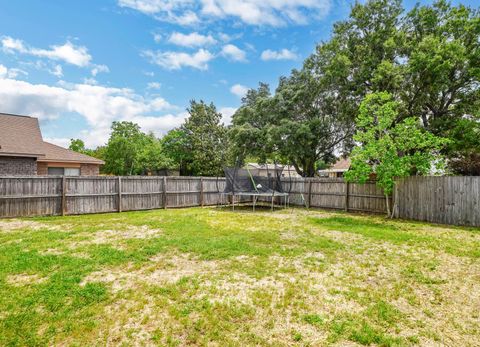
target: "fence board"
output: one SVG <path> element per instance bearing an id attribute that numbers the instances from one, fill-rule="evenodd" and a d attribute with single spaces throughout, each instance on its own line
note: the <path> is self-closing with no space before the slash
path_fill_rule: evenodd
<path id="1" fill-rule="evenodd" d="M 221 193 L 225 186 L 225 178 L 199 177 L 121 177 L 77 177 L 47 176 L 28 176 L 24 177 L 0 177 L 0 217 L 38 216 L 47 215 L 75 214 L 109 212 L 140 210 L 191 206 L 224 204 L 228 201 Z M 480 177 L 412 177 L 397 181 L 395 214 L 399 217 L 448 224 L 480 226 Z M 386 212 L 386 200 L 382 190 L 373 181 L 363 184 L 351 183 L 347 185 L 343 179 L 323 179 L 283 178 L 283 188 L 289 195 L 289 205 L 308 206 L 308 201 L 312 207 L 381 213 Z M 269 202 L 270 197 L 259 199 Z M 242 201 L 247 202 L 250 198 L 244 197 Z M 277 203 L 283 203 L 282 199 L 277 199 Z M 65 187 L 63 191 L 63 180 Z"/>
<path id="2" fill-rule="evenodd" d="M 397 204 L 395 211 L 395 215 L 400 218 L 420 220 L 445 224 L 475 226 L 480 226 L 480 177 L 446 176 L 440 177 L 410 177 L 397 182 L 396 196 Z"/>

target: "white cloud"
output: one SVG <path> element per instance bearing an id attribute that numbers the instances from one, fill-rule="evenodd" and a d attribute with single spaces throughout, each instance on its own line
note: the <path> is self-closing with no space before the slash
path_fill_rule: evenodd
<path id="1" fill-rule="evenodd" d="M 98 85 L 98 81 L 96 79 L 92 78 L 85 78 L 83 79 L 84 83 L 84 84 L 91 85 Z"/>
<path id="2" fill-rule="evenodd" d="M 82 46 L 76 46 L 68 41 L 63 45 L 59 46 L 55 45 L 51 46 L 50 49 L 39 49 L 33 48 L 28 51 L 29 54 L 40 57 L 45 57 L 54 60 L 61 60 L 68 63 L 76 66 L 83 67 L 88 66 L 92 58 L 88 51 L 86 47 Z"/>
<path id="3" fill-rule="evenodd" d="M 162 36 L 162 35 L 158 33 L 154 33 L 153 36 L 154 41 L 157 43 L 161 42 L 163 37 Z"/>
<path id="4" fill-rule="evenodd" d="M 199 19 L 195 11 L 191 10 L 195 8 L 195 0 L 118 0 L 118 5 L 125 8 L 131 8 L 154 17 L 159 20 L 184 25 L 192 25 L 198 23 Z"/>
<path id="5" fill-rule="evenodd" d="M 92 71 L 93 76 L 100 72 L 108 72 L 108 67 L 104 65 L 96 65 L 91 63 L 92 57 L 89 53 L 87 48 L 83 46 L 78 46 L 68 41 L 62 45 L 53 45 L 46 49 L 32 47 L 26 44 L 21 40 L 7 36 L 3 36 L 0 41 L 2 49 L 4 52 L 12 54 L 16 53 L 34 56 L 34 57 L 43 58 L 53 61 L 59 61 L 79 67 L 88 67 L 93 66 Z M 60 70 L 57 65 L 48 71 L 60 77 Z M 35 64 L 43 64 L 43 62 L 39 61 Z"/>
<path id="6" fill-rule="evenodd" d="M 230 92 L 235 95 L 241 98 L 242 97 L 244 97 L 247 92 L 249 89 L 249 88 L 243 85 L 239 84 L 235 84 L 230 88 Z"/>
<path id="7" fill-rule="evenodd" d="M 174 52 L 170 51 L 164 52 L 156 51 L 158 52 L 148 51 L 144 52 L 144 55 L 149 58 L 150 58 L 151 62 L 164 68 L 168 70 L 178 70 L 185 66 L 190 67 L 201 70 L 205 70 L 208 69 L 208 64 L 214 57 L 208 50 L 200 49 L 196 52 L 191 54 L 182 52 Z"/>
<path id="8" fill-rule="evenodd" d="M 155 82 L 149 82 L 147 86 L 147 89 L 160 89 L 161 87 L 161 83 Z"/>
<path id="9" fill-rule="evenodd" d="M 27 51 L 27 50 L 24 46 L 23 41 L 6 36 L 2 38 L 1 42 L 2 44 L 2 48 L 6 51 L 12 53 L 16 51 L 23 53 Z"/>
<path id="10" fill-rule="evenodd" d="M 222 122 L 226 125 L 230 125 L 231 123 L 232 117 L 234 113 L 235 113 L 237 109 L 236 108 L 228 107 L 222 107 L 224 108 L 220 108 L 220 112 L 222 115 Z"/>
<path id="11" fill-rule="evenodd" d="M 203 19 L 217 19 L 221 20 L 229 18 L 237 19 L 244 23 L 252 25 L 262 25 L 279 26 L 286 25 L 290 23 L 297 24 L 305 24 L 312 20 L 322 18 L 329 13 L 331 6 L 331 0 L 251 0 L 171 0 L 118 0 L 119 6 L 131 8 L 154 17 L 158 20 L 177 23 L 183 25 L 189 25 L 198 23 Z M 196 13 L 200 15 L 205 18 L 199 18 Z"/>
<path id="12" fill-rule="evenodd" d="M 202 46 L 215 44 L 217 41 L 210 35 L 205 36 L 200 34 L 196 32 L 193 32 L 189 34 L 185 34 L 177 32 L 173 32 L 169 37 L 168 42 L 177 45 L 187 47 L 198 47 Z"/>
<path id="13" fill-rule="evenodd" d="M 92 76 L 94 76 L 94 77 L 99 73 L 103 72 L 106 73 L 110 72 L 108 66 L 101 64 L 103 65 L 94 65 L 94 66 L 91 71 Z"/>
<path id="14" fill-rule="evenodd" d="M 96 85 L 60 83 L 56 87 L 43 84 L 33 84 L 28 82 L 5 78 L 0 80 L 0 109 L 6 112 L 36 116 L 40 119 L 53 119 L 73 113 L 81 115 L 88 123 L 90 129 L 79 132 L 79 136 L 86 141 L 87 146 L 96 146 L 102 144 L 108 139 L 109 130 L 112 120 L 125 120 L 138 122 L 141 126 L 145 126 L 147 130 L 160 134 L 181 123 L 184 118 L 184 114 L 168 114 L 164 116 L 155 117 L 150 114 L 161 113 L 170 110 L 179 109 L 162 98 L 147 99 L 126 88 L 115 88 Z"/>
<path id="15" fill-rule="evenodd" d="M 21 74 L 26 76 L 29 74 L 25 71 L 17 68 L 12 68 L 10 69 L 1 64 L 0 65 L 0 79 L 3 78 L 15 78 L 19 75 Z"/>
<path id="16" fill-rule="evenodd" d="M 62 66 L 58 65 L 57 65 L 52 68 L 54 69 L 49 70 L 50 73 L 55 76 L 59 78 L 63 77 L 63 71 Z"/>
<path id="17" fill-rule="evenodd" d="M 264 51 L 263 51 L 261 55 L 261 59 L 265 61 L 274 60 L 294 60 L 298 59 L 298 55 L 295 53 L 287 49 L 283 49 L 279 51 L 274 51 L 269 49 Z"/>
<path id="18" fill-rule="evenodd" d="M 239 61 L 243 62 L 246 61 L 246 52 L 242 50 L 236 46 L 232 44 L 228 44 L 224 46 L 223 47 L 221 53 L 224 56 L 234 61 Z"/>

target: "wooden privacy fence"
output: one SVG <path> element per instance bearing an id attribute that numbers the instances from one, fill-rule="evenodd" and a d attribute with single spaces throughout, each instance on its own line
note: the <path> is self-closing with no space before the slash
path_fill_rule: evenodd
<path id="1" fill-rule="evenodd" d="M 395 209 L 395 216 L 401 218 L 419 220 L 445 224 L 475 226 L 480 226 L 480 177 L 452 176 L 443 176 L 439 177 L 411 177 L 397 182 L 396 193 L 397 205 Z"/>
<path id="2" fill-rule="evenodd" d="M 164 208 L 169 207 L 182 207 L 212 205 L 219 204 L 221 196 L 217 191 L 223 191 L 225 183 L 223 179 L 200 177 L 78 177 L 52 176 L 29 176 L 27 177 L 0 177 L 0 217 L 39 216 L 48 215 L 86 214 L 91 213 L 114 212 Z"/>
<path id="3" fill-rule="evenodd" d="M 225 202 L 226 198 L 221 193 L 225 186 L 225 178 L 193 177 L 133 177 L 76 177 L 54 176 L 29 176 L 25 177 L 0 177 L 0 217 L 40 216 L 47 215 L 63 215 L 126 211 L 167 208 L 215 205 Z M 368 182 L 364 185 L 344 182 L 343 179 L 302 179 L 284 179 L 284 189 L 291 194 L 289 200 L 291 205 L 380 213 L 385 211 L 385 199 L 381 189 L 376 186 L 375 182 Z"/>

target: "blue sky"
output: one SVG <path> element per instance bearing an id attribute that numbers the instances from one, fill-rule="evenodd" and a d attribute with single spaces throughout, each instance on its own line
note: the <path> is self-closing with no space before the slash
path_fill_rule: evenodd
<path id="1" fill-rule="evenodd" d="M 256 87 L 259 81 L 267 82 L 274 88 L 280 76 L 287 75 L 292 68 L 300 67 L 304 58 L 314 50 L 315 44 L 330 37 L 333 22 L 347 17 L 353 1 L 341 0 L 153 0 L 79 0 L 75 1 L 55 0 L 0 0 L 0 112 L 32 115 L 40 118 L 44 139 L 66 146 L 71 138 L 83 138 L 89 147 L 102 144 L 108 139 L 109 127 L 113 120 L 127 120 L 137 122 L 146 131 L 151 131 L 160 136 L 170 129 L 181 124 L 186 115 L 185 109 L 191 99 L 213 102 L 223 114 L 226 124 L 247 88 Z M 404 6 L 411 9 L 415 1 L 405 1 Z M 475 0 L 461 2 L 475 6 Z"/>

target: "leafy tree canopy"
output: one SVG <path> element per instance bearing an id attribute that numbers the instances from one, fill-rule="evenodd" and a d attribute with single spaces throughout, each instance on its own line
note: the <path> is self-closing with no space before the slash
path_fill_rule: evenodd
<path id="1" fill-rule="evenodd" d="M 207 104 L 202 101 L 199 102 L 192 100 L 188 109 L 189 116 L 185 121 L 180 128 L 171 130 L 162 140 L 163 146 L 166 154 L 180 169 L 182 175 L 194 175 L 211 176 L 222 175 L 222 165 L 225 160 L 228 147 L 228 142 L 226 136 L 226 129 L 221 120 L 222 115 L 217 110 L 213 103 Z"/>
<path id="2" fill-rule="evenodd" d="M 431 170 L 433 164 L 440 165 L 441 161 L 438 153 L 443 146 L 449 142 L 445 139 L 440 138 L 421 128 L 419 118 L 410 116 L 399 121 L 399 102 L 395 101 L 389 93 L 381 92 L 367 95 L 365 99 L 361 104 L 359 114 L 357 118 L 357 131 L 353 139 L 360 145 L 353 149 L 351 156 L 351 168 L 345 174 L 345 180 L 364 183 L 375 174 L 378 185 L 383 188 L 386 196 L 392 193 L 396 179 L 416 174 L 428 174 Z"/>
<path id="3" fill-rule="evenodd" d="M 130 122 L 115 122 L 112 123 L 112 131 L 104 152 L 103 156 L 106 163 L 103 170 L 106 173 L 118 175 L 132 175 L 145 174 L 159 169 L 168 168 L 172 165 L 172 161 L 163 154 L 160 141 L 152 134 L 146 134 L 142 132 L 137 124 Z"/>
<path id="4" fill-rule="evenodd" d="M 473 158 L 480 145 L 478 131 L 480 120 L 480 10 L 461 5 L 453 6 L 445 0 L 439 0 L 430 5 L 418 5 L 406 14 L 400 0 L 370 0 L 363 4 L 358 2 L 353 6 L 348 19 L 335 23 L 331 38 L 317 46 L 315 53 L 306 59 L 301 70 L 292 70 L 290 76 L 281 78 L 277 89 L 272 96 L 268 87 L 262 84 L 259 89 L 250 91 L 245 98 L 241 107 L 234 116 L 231 138 L 237 149 L 238 154 L 250 154 L 262 158 L 278 158 L 295 163 L 299 173 L 310 176 L 314 173 L 314 163 L 319 160 L 329 161 L 333 153 L 348 154 L 354 145 L 353 136 L 360 105 L 368 94 L 386 91 L 397 101 L 398 121 L 413 117 L 420 120 L 420 125 L 432 134 L 452 140 L 441 150 L 452 163 L 459 158 Z"/>

